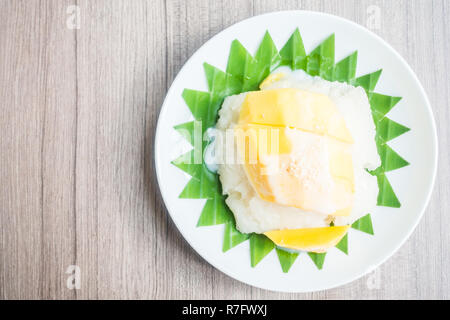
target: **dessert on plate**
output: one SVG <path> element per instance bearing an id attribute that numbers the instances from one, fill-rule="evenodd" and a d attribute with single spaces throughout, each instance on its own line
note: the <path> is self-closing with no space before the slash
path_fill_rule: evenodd
<path id="1" fill-rule="evenodd" d="M 352 223 L 368 213 L 376 206 L 378 192 L 377 177 L 368 173 L 381 165 L 375 141 L 376 130 L 368 98 L 364 89 L 345 83 L 328 81 L 318 77 L 313 77 L 300 70 L 291 71 L 289 67 L 280 67 L 270 74 L 260 85 L 260 90 L 226 97 L 220 110 L 216 128 L 219 132 L 214 144 L 215 153 L 223 194 L 227 196 L 225 201 L 235 217 L 237 229 L 243 233 L 263 233 L 279 248 L 284 250 L 323 252 L 340 241 Z"/>
<path id="2" fill-rule="evenodd" d="M 392 149 L 387 142 L 407 132 L 408 128 L 388 118 L 387 114 L 402 98 L 374 92 L 381 70 L 357 77 L 357 51 L 335 63 L 335 38 L 333 33 L 307 54 L 298 28 L 279 51 L 267 31 L 253 57 L 238 40 L 232 41 L 226 71 L 204 62 L 208 91 L 185 89 L 182 95 L 193 117 L 192 121 L 179 124 L 174 127 L 194 147 L 171 162 L 192 177 L 178 197 L 193 199 L 206 199 L 196 226 L 225 224 L 222 250 L 225 252 L 249 239 L 251 267 L 255 266 L 275 248 L 283 272 L 288 272 L 301 251 L 306 252 L 318 269 L 322 269 L 326 253 L 333 246 L 348 255 L 348 232 L 351 228 L 373 235 L 371 215 L 375 206 L 400 207 L 400 203 L 385 173 L 410 164 Z"/>

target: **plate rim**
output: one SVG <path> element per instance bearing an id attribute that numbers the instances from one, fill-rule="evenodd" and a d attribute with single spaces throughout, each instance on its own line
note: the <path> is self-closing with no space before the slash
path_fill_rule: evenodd
<path id="1" fill-rule="evenodd" d="M 212 266 L 232 279 L 253 287 L 273 292 L 300 293 L 314 292 L 333 289 L 345 285 L 363 277 L 382 265 L 398 251 L 412 235 L 423 216 L 429 204 L 434 188 L 437 174 L 439 146 L 438 140 L 436 123 L 429 98 L 418 77 L 405 59 L 387 42 L 377 34 L 361 25 L 351 20 L 332 14 L 318 11 L 306 10 L 279 10 L 249 17 L 239 21 L 219 31 L 205 42 L 187 59 L 174 78 L 165 96 L 158 115 L 153 147 L 156 176 L 158 185 L 164 205 L 170 218 L 185 240 L 196 253 Z M 420 213 L 407 233 L 392 249 L 387 251 L 383 258 L 379 260 L 376 264 L 370 266 L 363 272 L 347 279 L 341 281 L 337 281 L 331 286 L 317 287 L 311 290 L 285 290 L 274 288 L 269 288 L 254 284 L 249 283 L 238 279 L 222 266 L 218 266 L 213 260 L 200 253 L 188 239 L 185 233 L 172 216 L 170 208 L 170 203 L 167 196 L 161 187 L 161 171 L 158 151 L 161 140 L 160 136 L 161 132 L 160 128 L 161 116 L 167 112 L 168 108 L 167 102 L 169 97 L 174 89 L 174 84 L 187 65 L 198 55 L 207 44 L 213 41 L 226 31 L 250 20 L 259 19 L 265 16 L 282 15 L 285 14 L 311 14 L 339 20 L 369 34 L 379 41 L 394 55 L 399 59 L 420 90 L 420 95 L 424 98 L 425 102 L 426 110 L 431 120 L 433 147 L 434 148 L 432 178 L 430 181 L 425 199 L 420 209 Z"/>

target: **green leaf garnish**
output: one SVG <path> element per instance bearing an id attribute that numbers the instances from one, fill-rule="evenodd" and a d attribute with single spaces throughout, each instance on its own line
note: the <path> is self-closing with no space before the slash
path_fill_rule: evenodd
<path id="1" fill-rule="evenodd" d="M 224 198 L 221 194 L 217 193 L 213 199 L 208 199 L 203 209 L 200 217 L 198 221 L 197 226 L 208 226 L 221 224 L 233 221 L 233 216 L 231 211 L 225 203 Z"/>
<path id="2" fill-rule="evenodd" d="M 401 99 L 401 97 L 397 97 L 389 96 L 371 92 L 373 93 L 369 93 L 369 100 L 372 110 L 377 112 L 377 118 L 380 116 L 385 116 Z"/>
<path id="3" fill-rule="evenodd" d="M 256 62 L 255 67 L 253 74 L 255 78 L 256 83 L 256 87 L 269 75 L 271 71 L 277 67 L 281 61 L 281 57 L 269 33 L 266 32 L 260 46 L 257 51 L 255 58 Z"/>
<path id="4" fill-rule="evenodd" d="M 353 223 L 351 227 L 354 229 L 367 233 L 371 235 L 374 235 L 371 217 L 370 214 L 367 214 L 359 219 Z"/>
<path id="5" fill-rule="evenodd" d="M 202 175 L 202 171 L 204 170 L 204 166 L 202 163 L 198 164 L 195 164 L 195 160 L 196 154 L 194 149 L 192 149 L 192 150 L 180 156 L 176 159 L 171 162 L 173 164 L 191 176 L 200 180 Z"/>
<path id="6" fill-rule="evenodd" d="M 194 134 L 195 126 L 197 126 L 197 127 L 201 124 L 198 124 L 194 121 L 193 121 L 185 123 L 181 124 L 180 124 L 174 127 L 193 147 L 194 145 Z"/>
<path id="7" fill-rule="evenodd" d="M 231 74 L 226 73 L 215 67 L 210 65 L 211 64 L 204 63 L 204 69 L 205 73 L 208 83 L 209 91 L 215 95 L 218 99 L 222 99 L 227 96 L 236 94 L 240 93 L 242 88 L 243 84 L 241 79 Z"/>
<path id="8" fill-rule="evenodd" d="M 205 172 L 208 170 L 202 170 L 201 172 L 200 179 L 193 177 L 191 179 L 185 187 L 181 193 L 179 197 L 187 199 L 212 199 L 218 191 L 218 179 L 211 179 L 212 175 L 213 174 Z"/>
<path id="9" fill-rule="evenodd" d="M 274 249 L 275 245 L 271 240 L 264 235 L 262 234 L 252 234 L 250 237 L 251 266 L 254 267 L 268 254 Z"/>
<path id="10" fill-rule="evenodd" d="M 307 58 L 306 71 L 309 74 L 313 76 L 319 76 L 326 80 L 332 80 L 334 68 L 335 40 L 334 34 L 333 34 L 322 42 L 319 46 L 310 53 Z"/>
<path id="11" fill-rule="evenodd" d="M 396 208 L 400 208 L 401 205 L 400 202 L 395 194 L 393 189 L 386 176 L 384 172 L 380 172 L 376 174 L 379 188 L 379 192 L 377 200 L 377 205 L 380 206 L 384 206 Z"/>
<path id="12" fill-rule="evenodd" d="M 342 251 L 343 252 L 348 255 L 348 232 L 339 242 L 335 247 Z"/>
<path id="13" fill-rule="evenodd" d="M 378 121 L 377 124 L 377 134 L 380 138 L 386 142 L 387 142 L 409 131 L 410 129 L 386 117 L 385 117 Z"/>
<path id="14" fill-rule="evenodd" d="M 403 158 L 384 142 L 380 142 L 378 143 L 377 144 L 378 152 L 380 156 L 382 164 L 381 165 L 384 171 L 385 172 L 386 172 L 398 169 L 408 165 L 410 163 L 403 159 Z"/>
<path id="15" fill-rule="evenodd" d="M 357 60 L 357 51 L 354 52 L 354 53 L 337 63 L 334 68 L 333 80 L 336 81 L 351 83 L 355 77 L 356 72 Z"/>
<path id="16" fill-rule="evenodd" d="M 287 273 L 299 255 L 299 253 L 288 252 L 284 250 L 277 248 L 276 247 L 276 252 L 281 266 L 283 273 Z"/>
<path id="17" fill-rule="evenodd" d="M 318 269 L 320 270 L 324 267 L 323 266 L 325 260 L 326 252 L 322 253 L 310 252 L 308 252 L 309 257 L 310 257 Z"/>
<path id="18" fill-rule="evenodd" d="M 377 83 L 382 72 L 381 68 L 380 70 L 360 77 L 356 78 L 353 84 L 353 85 L 358 87 L 359 86 L 363 87 L 366 91 L 367 92 L 371 92 L 374 90 Z"/>
<path id="19" fill-rule="evenodd" d="M 300 33 L 298 29 L 296 29 L 284 46 L 280 51 L 281 61 L 281 65 L 285 65 L 291 67 L 292 70 L 300 70 L 298 69 L 306 70 L 307 58 L 305 50 L 302 39 Z"/>
<path id="20" fill-rule="evenodd" d="M 234 218 L 233 217 L 233 221 L 229 222 L 225 225 L 224 237 L 223 248 L 222 247 L 223 253 L 243 242 L 249 238 L 251 236 L 248 234 L 244 234 L 238 231 L 235 226 Z"/>

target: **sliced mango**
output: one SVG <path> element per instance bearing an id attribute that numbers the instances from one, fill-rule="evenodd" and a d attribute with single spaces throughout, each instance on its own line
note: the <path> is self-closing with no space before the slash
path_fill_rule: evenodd
<path id="1" fill-rule="evenodd" d="M 237 147 L 241 154 L 245 158 L 245 162 L 256 163 L 256 159 L 260 160 L 265 156 L 269 155 L 288 154 L 291 152 L 292 147 L 291 142 L 286 135 L 285 128 L 280 126 L 271 126 L 248 123 L 250 124 L 240 125 L 234 128 L 234 133 L 236 137 Z"/>
<path id="2" fill-rule="evenodd" d="M 352 156 L 352 152 L 351 145 L 337 141 L 333 139 L 328 139 L 327 142 L 328 146 L 328 150 L 330 162 L 330 172 L 333 177 L 340 178 L 347 181 L 351 186 L 353 192 L 354 190 L 354 172 Z"/>
<path id="3" fill-rule="evenodd" d="M 285 76 L 285 74 L 280 72 L 281 73 L 275 73 L 270 75 L 260 84 L 259 88 L 262 89 L 263 89 L 275 82 L 281 79 Z"/>
<path id="4" fill-rule="evenodd" d="M 322 143 L 321 148 L 319 141 L 322 137 L 291 129 L 290 138 L 286 133 L 286 128 L 249 124 L 235 129 L 238 148 L 248 178 L 253 188 L 263 200 L 296 207 L 304 210 L 328 214 L 349 216 L 351 210 L 353 195 L 353 165 L 345 150 L 339 151 L 338 147 L 334 145 L 334 151 L 330 152 L 330 143 Z M 309 152 L 305 151 L 299 155 L 293 144 L 306 144 L 311 137 L 313 150 Z M 323 183 L 332 183 L 329 190 L 323 188 Z M 320 162 L 318 158 L 325 159 L 329 157 L 328 162 Z M 325 206 L 326 201 L 333 201 L 333 205 Z M 338 142 L 345 148 L 346 144 Z M 304 141 L 302 137 L 310 137 Z"/>
<path id="5" fill-rule="evenodd" d="M 260 197 L 264 200 L 323 214 L 346 216 L 350 215 L 353 201 L 354 185 L 351 142 L 353 141 L 344 121 L 332 101 L 326 96 L 297 89 L 275 89 L 248 93 L 241 108 L 238 124 L 235 128 L 238 149 L 249 181 Z"/>
<path id="6" fill-rule="evenodd" d="M 269 156 L 273 156 L 277 157 L 282 154 L 289 154 L 291 151 L 291 144 L 285 133 L 285 128 L 281 127 L 274 127 L 255 124 L 247 124 L 235 128 L 234 133 L 236 137 L 238 151 L 241 155 L 249 181 L 262 199 L 273 202 L 275 201 L 269 178 L 270 174 L 269 169 L 266 164 L 261 161 Z"/>
<path id="7" fill-rule="evenodd" d="M 352 210 L 352 206 L 349 206 L 349 207 L 335 211 L 331 216 L 350 216 Z"/>
<path id="8" fill-rule="evenodd" d="M 246 96 L 240 114 L 239 123 L 244 124 L 250 123 L 257 124 L 277 126 L 284 126 L 299 129 L 321 135 L 326 135 L 348 143 L 353 143 L 352 137 L 346 125 L 344 120 L 331 100 L 325 95 L 297 89 L 289 88 L 278 89 L 249 92 Z"/>
<path id="9" fill-rule="evenodd" d="M 331 226 L 333 227 L 310 228 L 276 230 L 263 233 L 278 246 L 289 249 L 302 251 L 323 252 L 329 248 L 335 246 L 346 234 L 350 226 Z"/>

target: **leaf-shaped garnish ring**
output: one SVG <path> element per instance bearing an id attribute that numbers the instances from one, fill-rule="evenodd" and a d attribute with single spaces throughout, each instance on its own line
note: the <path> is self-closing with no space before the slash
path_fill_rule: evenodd
<path id="1" fill-rule="evenodd" d="M 267 31 L 254 57 L 251 55 L 237 39 L 232 42 L 227 65 L 225 72 L 204 62 L 204 69 L 209 88 L 208 92 L 184 89 L 183 97 L 195 120 L 174 126 L 195 148 L 171 162 L 190 175 L 191 179 L 180 194 L 180 198 L 207 199 L 200 216 L 197 226 L 207 226 L 225 224 L 223 247 L 224 252 L 249 239 L 251 263 L 253 268 L 269 253 L 275 248 L 283 271 L 287 273 L 299 254 L 285 251 L 275 247 L 274 243 L 262 234 L 243 234 L 236 229 L 233 215 L 225 202 L 225 196 L 222 195 L 220 182 L 217 175 L 208 170 L 203 157 L 205 145 L 194 141 L 194 131 L 199 129 L 202 135 L 210 128 L 215 126 L 220 107 L 225 97 L 248 91 L 258 90 L 259 84 L 278 66 L 288 66 L 293 70 L 301 69 L 313 76 L 319 76 L 326 80 L 343 82 L 364 88 L 368 96 L 374 121 L 376 125 L 376 144 L 381 160 L 381 166 L 369 173 L 376 175 L 379 188 L 377 205 L 398 208 L 400 203 L 385 173 L 405 166 L 409 164 L 386 143 L 406 132 L 408 128 L 386 117 L 387 113 L 402 99 L 373 92 L 381 74 L 380 70 L 356 78 L 357 51 L 335 64 L 335 35 L 331 35 L 310 53 L 306 54 L 300 33 L 297 28 L 279 52 Z M 352 224 L 352 228 L 373 235 L 371 216 L 367 214 Z M 319 270 L 323 268 L 326 253 L 307 252 Z M 348 255 L 348 234 L 335 246 Z"/>

